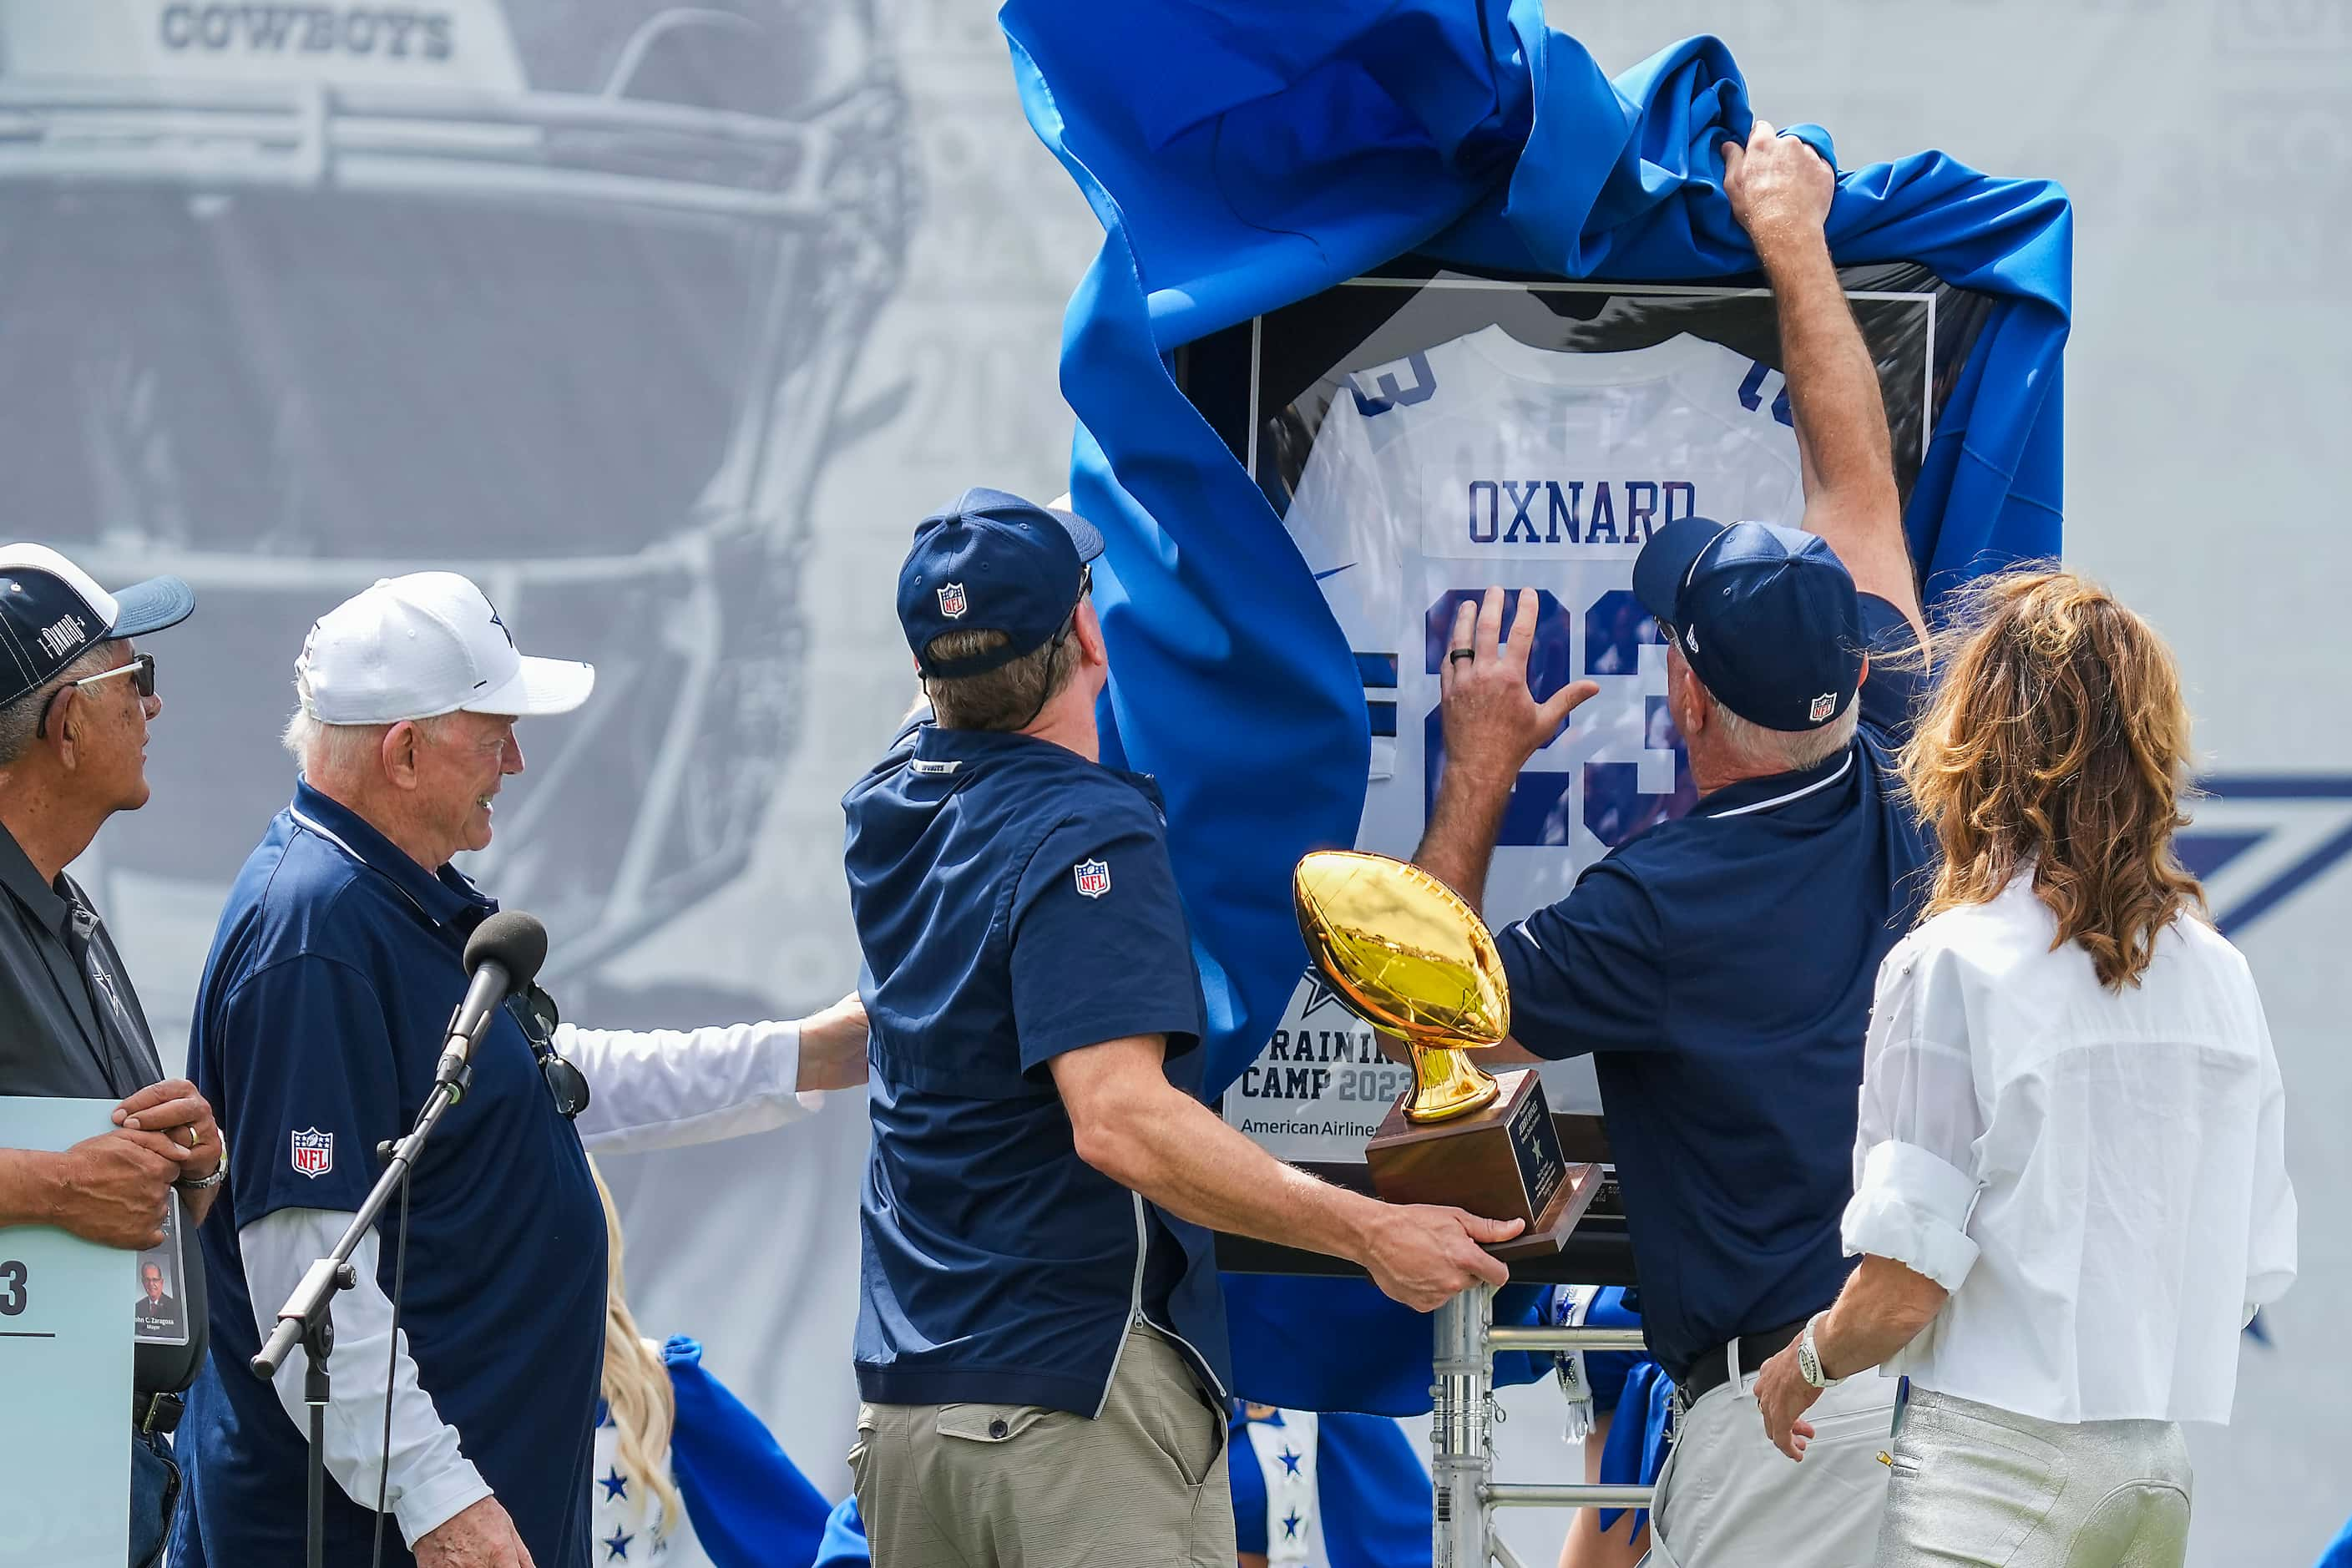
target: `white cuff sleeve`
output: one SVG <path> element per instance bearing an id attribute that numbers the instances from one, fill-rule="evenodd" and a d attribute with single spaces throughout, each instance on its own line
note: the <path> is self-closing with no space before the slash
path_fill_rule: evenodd
<path id="1" fill-rule="evenodd" d="M 378 1237 L 372 1232 L 363 1238 L 351 1258 L 358 1284 L 335 1297 L 332 1394 L 325 1419 L 325 1468 L 345 1494 L 371 1511 L 376 1505 L 380 1468 L 385 1471 L 384 1499 L 409 1546 L 491 1491 L 419 1383 L 404 1331 L 392 1366 L 392 1415 L 388 1464 L 383 1425 L 392 1305 L 377 1283 Z M 328 1254 L 353 1217 L 350 1213 L 291 1208 L 278 1210 L 241 1228 L 237 1236 L 257 1327 L 265 1338 L 276 1326 L 276 1313 L 312 1262 Z M 279 1368 L 273 1385 L 280 1405 L 306 1437 L 310 1414 L 302 1397 L 308 1358 L 299 1345 Z"/>
<path id="2" fill-rule="evenodd" d="M 552 1037 L 555 1049 L 582 1068 L 590 1084 L 591 1102 L 574 1122 L 584 1145 L 593 1153 L 626 1153 L 674 1148 L 765 1131 L 800 1118 L 822 1105 L 822 1093 L 799 1093 L 799 1024 L 763 1022 L 683 1030 L 604 1030 L 559 1024 Z"/>
<path id="3" fill-rule="evenodd" d="M 1980 1252 L 1964 1230 L 1977 1186 L 1975 1180 L 1934 1153 L 1914 1144 L 1890 1140 L 1874 1144 L 1866 1154 L 1856 1191 L 1842 1219 L 1842 1240 L 1847 1256 L 1864 1254 L 1890 1258 L 1935 1281 L 1948 1292 L 1958 1290 Z"/>

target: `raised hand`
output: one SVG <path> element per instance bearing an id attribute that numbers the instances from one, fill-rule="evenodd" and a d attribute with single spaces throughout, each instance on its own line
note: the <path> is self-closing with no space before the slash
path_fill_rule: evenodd
<path id="1" fill-rule="evenodd" d="M 1484 789 L 1506 792 L 1533 753 L 1553 739 L 1572 710 L 1599 692 L 1598 683 L 1584 679 L 1569 684 L 1538 704 L 1527 683 L 1538 610 L 1535 590 L 1520 589 L 1517 615 L 1507 641 L 1500 637 L 1505 590 L 1489 587 L 1477 605 L 1465 601 L 1458 608 L 1446 658 L 1440 673 L 1443 728 L 1448 774 L 1460 769 Z"/>
<path id="2" fill-rule="evenodd" d="M 1795 240 L 1820 240 L 1835 190 L 1835 173 L 1809 145 L 1798 138 L 1781 136 L 1767 121 L 1758 118 L 1746 146 L 1727 141 L 1721 145 L 1726 163 L 1724 188 L 1735 216 L 1761 257 L 1775 247 Z"/>

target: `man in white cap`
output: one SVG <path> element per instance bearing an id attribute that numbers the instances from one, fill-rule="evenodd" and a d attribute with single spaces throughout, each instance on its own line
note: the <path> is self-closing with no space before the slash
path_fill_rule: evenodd
<path id="1" fill-rule="evenodd" d="M 229 1134 L 229 1182 L 202 1242 L 214 1276 L 211 1329 L 219 1353 L 193 1390 L 181 1445 L 192 1497 L 177 1561 L 183 1567 L 298 1562 L 303 1548 L 307 1418 L 299 1351 L 267 1387 L 244 1368 L 306 1268 L 330 1251 L 376 1179 L 376 1144 L 407 1131 L 430 1090 L 447 1022 L 466 986 L 463 944 L 496 904 L 448 862 L 491 841 L 496 795 L 524 765 L 515 722 L 578 708 L 594 685 L 589 665 L 521 657 L 505 623 L 474 583 L 451 573 L 423 573 L 376 583 L 317 622 L 295 664 L 299 705 L 285 732 L 302 778 L 231 889 L 197 997 L 189 1058 Z M 327 1416 L 326 1563 L 362 1565 L 382 1530 L 384 1562 L 437 1568 L 583 1568 L 623 1555 L 589 1531 L 590 1471 L 605 1317 L 604 1221 L 583 1149 L 646 1149 L 759 1131 L 797 1115 L 800 1092 L 862 1080 L 866 1027 L 854 1000 L 803 1022 L 631 1034 L 560 1026 L 538 991 L 499 1011 L 474 1052 L 470 1089 L 442 1121 L 412 1178 L 404 1277 L 392 1218 L 353 1255 L 359 1286 L 336 1298 L 332 1399 Z"/>

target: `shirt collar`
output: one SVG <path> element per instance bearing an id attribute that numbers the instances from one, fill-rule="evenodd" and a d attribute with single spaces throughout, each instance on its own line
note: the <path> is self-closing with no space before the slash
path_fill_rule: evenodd
<path id="1" fill-rule="evenodd" d="M 1016 732 L 945 728 L 929 720 L 917 728 L 913 755 L 919 761 L 970 765 L 1008 755 L 1057 752 L 1073 760 L 1083 761 L 1077 754 L 1049 742 Z"/>
<path id="2" fill-rule="evenodd" d="M 497 910 L 498 905 L 449 864 L 428 872 L 359 814 L 299 779 L 289 811 L 298 825 L 313 831 L 364 867 L 387 878 L 411 903 L 436 923 L 448 925 L 473 910 L 477 920 Z"/>
<path id="3" fill-rule="evenodd" d="M 45 882 L 12 834 L 0 826 L 0 883 L 24 905 L 46 929 L 62 934 L 69 918 L 70 906 L 53 883 Z"/>
<path id="4" fill-rule="evenodd" d="M 1092 763 L 1060 744 L 1022 733 L 945 728 L 927 720 L 917 731 L 911 765 L 919 776 L 950 777 L 1000 760 L 1023 756 L 1042 756 L 1080 766 L 1096 767 L 1136 787 L 1160 810 L 1165 807 L 1156 779 L 1149 773 L 1131 772 Z"/>
<path id="5" fill-rule="evenodd" d="M 1706 795 L 1694 814 L 1709 818 L 1764 814 L 1822 792 L 1845 778 L 1855 766 L 1859 739 L 1844 749 L 1810 768 L 1739 781 Z"/>

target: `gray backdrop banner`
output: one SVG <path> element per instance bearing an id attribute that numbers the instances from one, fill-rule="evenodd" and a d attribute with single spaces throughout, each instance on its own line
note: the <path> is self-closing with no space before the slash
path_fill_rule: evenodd
<path id="1" fill-rule="evenodd" d="M 110 825 L 84 865 L 174 1060 L 225 886 L 293 782 L 274 736 L 291 705 L 290 663 L 312 618 L 379 575 L 432 566 L 474 574 L 528 650 L 596 662 L 598 692 L 580 713 L 521 727 L 529 764 L 474 875 L 551 928 L 550 984 L 582 1024 L 679 1025 L 806 1012 L 855 984 L 836 800 L 908 705 L 912 672 L 890 611 L 892 574 L 916 518 L 973 482 L 1049 497 L 1064 488 L 1071 422 L 1055 392 L 1061 310 L 1100 237 L 1085 204 L 1024 124 L 990 7 L 974 0 L 0 0 L 0 486 L 13 532 L 61 547 L 111 581 L 168 569 L 197 585 L 199 616 L 156 645 L 165 704 L 150 752 L 154 802 Z M 1849 166 L 1935 144 L 1986 170 L 2062 178 L 2078 204 L 2077 320 L 2069 357 L 2069 554 L 2151 616 L 2180 652 L 2218 798 L 2200 807 L 2211 885 L 2262 984 L 2291 1095 L 2289 1160 L 2306 1201 L 2303 1279 L 2244 1349 L 2235 1425 L 2194 1434 L 2197 1563 L 2305 1563 L 2352 1510 L 2352 1359 L 2335 1326 L 2352 1278 L 2352 1237 L 2323 1199 L 2352 1184 L 2352 1159 L 2328 1112 L 2352 1094 L 2337 934 L 2352 925 L 2352 711 L 2334 451 L 2352 416 L 2352 320 L 2338 259 L 2352 252 L 2352 5 L 2208 0 L 1661 0 L 1557 15 L 1615 69 L 1698 30 L 1727 39 L 1768 118 L 1829 125 Z M 853 1093 L 805 1122 L 731 1144 L 611 1161 L 645 1331 L 689 1333 L 823 1489 L 845 1492 L 864 1106 Z M 1509 1392 L 1498 1438 L 1506 1479 L 1559 1479 L 1575 1465 L 1547 1384 Z M 1515 1510 L 1502 1525 L 1523 1562 L 1556 1555 L 1561 1517 Z"/>

